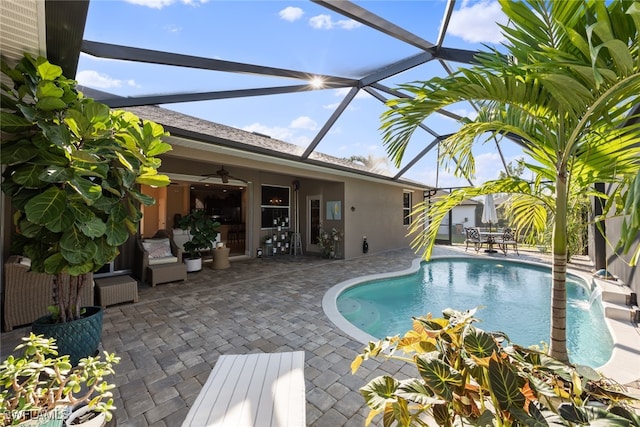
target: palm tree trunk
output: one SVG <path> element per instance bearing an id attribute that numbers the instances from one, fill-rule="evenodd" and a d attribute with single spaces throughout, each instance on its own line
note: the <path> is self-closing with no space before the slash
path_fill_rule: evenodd
<path id="1" fill-rule="evenodd" d="M 551 308 L 551 340 L 549 348 L 549 355 L 559 360 L 568 362 L 568 356 L 566 344 L 566 279 L 567 257 L 567 177 L 566 172 L 562 171 L 557 175 L 556 196 L 556 209 L 553 233 L 553 243 L 552 252 L 553 256 L 552 273 Z"/>

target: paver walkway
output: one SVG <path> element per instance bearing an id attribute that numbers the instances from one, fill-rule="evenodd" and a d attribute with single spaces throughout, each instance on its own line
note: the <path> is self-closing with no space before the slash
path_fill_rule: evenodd
<path id="1" fill-rule="evenodd" d="M 305 351 L 305 372 L 308 425 L 320 427 L 363 426 L 368 411 L 358 390 L 372 378 L 386 373 L 398 377 L 414 375 L 413 366 L 392 362 L 367 361 L 355 376 L 350 374 L 350 363 L 363 347 L 334 326 L 324 314 L 321 303 L 324 293 L 335 284 L 348 279 L 374 273 L 401 270 L 409 267 L 416 255 L 408 249 L 364 256 L 353 260 L 327 260 L 317 257 L 283 256 L 235 261 L 229 270 L 214 270 L 205 267 L 201 272 L 189 274 L 188 281 L 160 285 L 154 288 L 140 284 L 138 303 L 112 306 L 105 310 L 102 347 L 106 350 L 117 353 L 123 359 L 117 367 L 115 398 L 118 426 L 180 426 L 219 356 L 223 354 L 241 354 L 255 352 Z M 1 351 L 3 358 L 28 331 L 27 327 L 2 334 Z M 434 254 L 460 254 L 460 248 L 438 248 Z M 541 259 L 538 253 L 525 253 L 519 259 Z"/>

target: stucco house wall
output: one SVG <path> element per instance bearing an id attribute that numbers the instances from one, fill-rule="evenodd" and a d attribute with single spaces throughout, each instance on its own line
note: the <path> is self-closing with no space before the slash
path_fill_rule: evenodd
<path id="1" fill-rule="evenodd" d="M 345 234 L 345 257 L 351 258 L 363 255 L 362 250 L 363 236 L 366 236 L 369 247 L 369 253 L 383 252 L 387 250 L 409 246 L 410 239 L 407 235 L 407 226 L 403 225 L 403 194 L 405 190 L 402 186 L 386 185 L 380 185 L 364 181 L 348 180 L 345 183 L 345 228 L 349 232 Z M 422 196 L 422 191 L 413 188 L 414 199 Z"/>

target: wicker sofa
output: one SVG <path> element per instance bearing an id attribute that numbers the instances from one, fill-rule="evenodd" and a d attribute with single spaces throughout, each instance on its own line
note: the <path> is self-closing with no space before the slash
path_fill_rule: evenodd
<path id="1" fill-rule="evenodd" d="M 3 331 L 10 331 L 15 327 L 29 324 L 38 318 L 48 314 L 48 307 L 53 304 L 53 280 L 54 276 L 30 271 L 30 267 L 27 259 L 19 256 L 10 256 L 4 265 L 3 304 Z M 93 275 L 89 274 L 90 286 L 85 285 L 80 296 L 82 306 L 89 306 L 94 304 L 94 288 Z"/>

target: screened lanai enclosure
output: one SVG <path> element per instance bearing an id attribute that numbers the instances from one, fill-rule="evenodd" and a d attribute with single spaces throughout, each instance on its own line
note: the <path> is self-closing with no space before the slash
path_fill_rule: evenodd
<path id="1" fill-rule="evenodd" d="M 325 202 L 341 201 L 344 213 L 335 225 L 346 228 L 347 212 L 361 213 L 360 206 L 347 200 L 355 191 L 348 186 L 314 199 L 324 187 L 340 188 L 340 176 L 347 175 L 396 186 L 399 224 L 408 227 L 410 207 L 432 194 L 497 178 L 523 155 L 518 140 L 506 138 L 480 141 L 472 148 L 477 162 L 475 177 L 455 177 L 456 159 L 446 167 L 438 166 L 441 142 L 459 128 L 459 121 L 477 116 L 477 105 L 463 104 L 441 111 L 419 124 L 398 164 L 389 159 L 380 128 L 382 114 L 389 109 L 388 99 L 411 97 L 400 85 L 448 75 L 474 63 L 476 51 L 490 47 L 500 51 L 505 40 L 499 27 L 508 23 L 497 2 L 475 1 L 241 1 L 151 0 L 109 1 L 67 0 L 2 1 L 2 59 L 14 63 L 26 52 L 45 54 L 51 62 L 62 66 L 65 75 L 76 79 L 87 94 L 113 108 L 133 110 L 143 118 L 156 119 L 175 114 L 176 120 L 161 123 L 171 133 L 175 149 L 166 165 L 181 163 L 181 167 L 171 171 L 186 209 L 199 200 L 231 227 L 244 229 L 242 249 L 252 254 L 265 228 L 259 212 L 254 215 L 254 236 L 245 222 L 260 205 L 262 193 L 246 191 L 246 185 L 265 186 L 256 173 L 263 171 L 273 174 L 267 185 L 288 187 L 290 197 L 297 193 L 291 185 L 307 171 L 331 171 L 334 177 L 320 172 L 303 190 L 311 188 L 317 193 L 304 195 L 322 203 L 321 218 L 311 226 L 300 221 L 303 228 L 331 224 L 326 217 Z M 459 213 L 449 215 L 439 235 L 439 241 L 454 243 L 461 227 L 475 219 L 478 201 L 470 201 Z M 162 227 L 170 227 L 174 211 L 169 207 L 160 214 Z M 221 125 L 217 131 L 199 132 L 203 122 Z M 211 155 L 194 154 L 205 144 Z M 359 248 L 362 230 L 351 244 Z M 234 129 L 246 132 L 241 138 L 235 136 Z M 218 174 L 221 169 L 231 173 L 231 177 Z M 269 167 L 255 159 L 268 159 Z"/>

